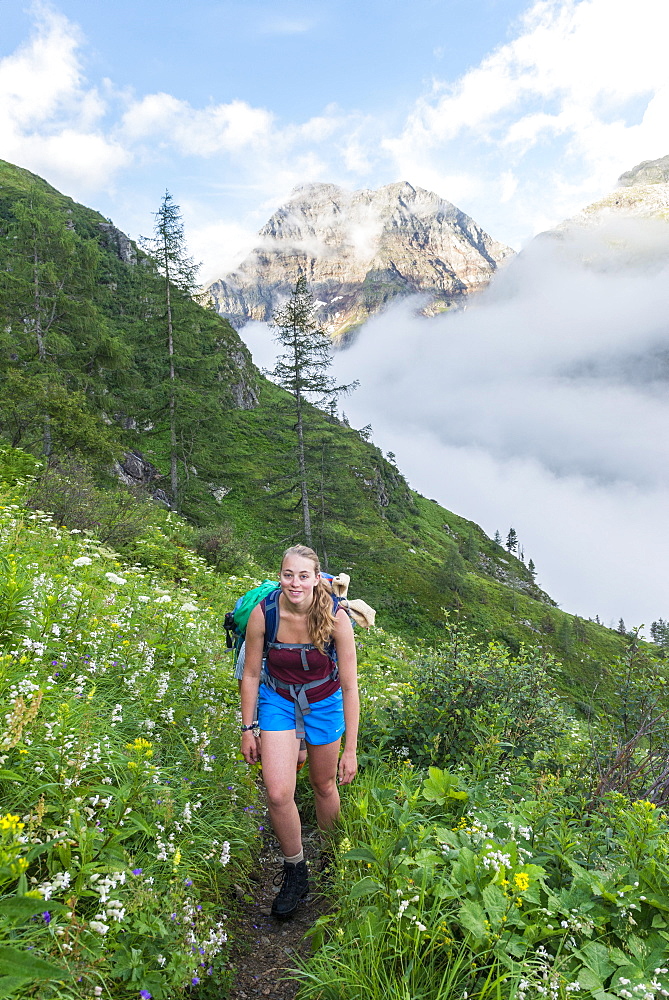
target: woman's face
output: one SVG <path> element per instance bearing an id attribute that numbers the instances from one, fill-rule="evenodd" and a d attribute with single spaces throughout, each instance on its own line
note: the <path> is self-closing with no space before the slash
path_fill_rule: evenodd
<path id="1" fill-rule="evenodd" d="M 279 582 L 283 595 L 290 604 L 297 606 L 310 604 L 313 598 L 313 590 L 321 575 L 316 573 L 314 563 L 308 558 L 292 555 L 285 558 L 281 568 L 280 578 Z"/>

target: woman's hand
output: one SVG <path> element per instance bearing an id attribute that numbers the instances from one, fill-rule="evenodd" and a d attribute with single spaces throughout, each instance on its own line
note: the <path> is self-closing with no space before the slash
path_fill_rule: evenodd
<path id="1" fill-rule="evenodd" d="M 345 748 L 340 758 L 338 768 L 338 774 L 339 784 L 343 785 L 351 783 L 356 775 L 358 769 L 356 752 L 355 748 Z"/>
<path id="2" fill-rule="evenodd" d="M 255 736 L 253 730 L 247 730 L 242 733 L 241 744 L 241 751 L 245 761 L 249 764 L 254 764 L 259 763 L 261 757 L 260 748 L 260 738 Z"/>

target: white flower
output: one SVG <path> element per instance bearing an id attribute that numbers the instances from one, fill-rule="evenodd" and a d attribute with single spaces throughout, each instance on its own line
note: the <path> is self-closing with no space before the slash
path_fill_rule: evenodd
<path id="1" fill-rule="evenodd" d="M 155 599 L 156 604 L 157 603 L 169 603 L 171 602 L 171 598 L 168 594 L 163 594 Z"/>
<path id="2" fill-rule="evenodd" d="M 109 929 L 109 925 L 105 924 L 102 920 L 92 920 L 89 924 L 90 929 L 102 935 L 105 935 Z"/>
<path id="3" fill-rule="evenodd" d="M 93 560 L 87 556 L 81 556 L 74 560 L 73 561 L 72 565 L 76 567 L 86 566 L 91 565 Z"/>
<path id="4" fill-rule="evenodd" d="M 190 602 L 182 604 L 182 611 L 189 613 L 196 613 L 198 610 L 197 606 Z"/>
<path id="5" fill-rule="evenodd" d="M 112 583 L 118 585 L 124 585 L 127 581 L 126 579 L 108 571 L 105 575 L 106 579 Z"/>

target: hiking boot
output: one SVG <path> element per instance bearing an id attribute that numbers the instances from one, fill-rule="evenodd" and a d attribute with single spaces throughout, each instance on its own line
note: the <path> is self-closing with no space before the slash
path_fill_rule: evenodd
<path id="1" fill-rule="evenodd" d="M 273 902 L 271 910 L 272 916 L 280 920 L 286 919 L 293 915 L 301 899 L 307 895 L 309 891 L 308 871 L 306 861 L 302 860 L 295 865 L 284 861 L 283 870 L 274 881 L 276 885 L 281 879 L 281 887 Z"/>

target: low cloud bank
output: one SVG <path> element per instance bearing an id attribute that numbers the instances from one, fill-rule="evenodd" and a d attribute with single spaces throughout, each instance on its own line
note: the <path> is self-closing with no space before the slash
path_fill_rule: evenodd
<path id="1" fill-rule="evenodd" d="M 536 239 L 466 311 L 427 319 L 415 316 L 415 301 L 406 301 L 365 325 L 352 347 L 336 355 L 337 378 L 361 381 L 360 389 L 342 405 L 354 426 L 372 423 L 375 442 L 393 453 L 415 489 L 482 525 L 488 533 L 516 528 L 527 559 L 535 560 L 540 584 L 568 611 L 615 624 L 622 615 L 628 627 L 669 616 L 669 534 L 666 529 L 669 492 L 669 232 L 664 224 L 624 220 L 593 230 Z M 270 365 L 274 347 L 265 326 L 252 325 L 244 331 L 259 364 Z"/>

